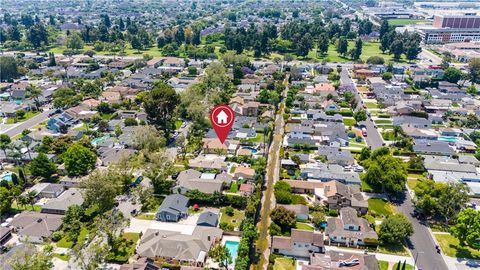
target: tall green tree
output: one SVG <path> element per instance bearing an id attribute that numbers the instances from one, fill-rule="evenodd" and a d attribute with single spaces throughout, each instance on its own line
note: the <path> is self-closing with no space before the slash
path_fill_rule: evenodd
<path id="1" fill-rule="evenodd" d="M 4 153 L 5 157 L 7 157 L 7 153 L 6 150 L 10 147 L 11 141 L 11 137 L 6 134 L 0 134 L 0 149 L 2 149 Z"/>
<path id="2" fill-rule="evenodd" d="M 75 32 L 73 33 L 71 33 L 67 38 L 66 44 L 67 48 L 77 51 L 84 48 L 84 43 L 79 33 Z"/>
<path id="3" fill-rule="evenodd" d="M 379 234 L 379 237 L 382 242 L 386 244 L 391 244 L 398 243 L 402 242 L 404 238 L 409 236 L 413 234 L 413 227 L 411 223 L 405 215 L 401 214 L 395 214 L 389 216 L 382 222 Z"/>
<path id="4" fill-rule="evenodd" d="M 449 67 L 445 69 L 444 74 L 444 79 L 449 82 L 453 83 L 457 83 L 462 77 L 462 73 L 460 70 L 453 67 Z"/>
<path id="5" fill-rule="evenodd" d="M 320 54 L 324 55 L 328 52 L 329 44 L 329 39 L 327 33 L 324 32 L 320 34 L 318 41 L 318 50 Z"/>
<path id="6" fill-rule="evenodd" d="M 78 143 L 74 143 L 74 144 L 70 146 L 62 156 L 62 158 L 65 164 L 65 168 L 67 171 L 69 176 L 77 176 L 86 175 L 90 170 L 94 168 L 97 158 L 95 154 L 89 149 L 85 147 Z"/>
<path id="7" fill-rule="evenodd" d="M 360 57 L 362 53 L 363 42 L 362 41 L 360 38 L 357 38 L 354 49 L 352 51 L 352 56 L 351 54 L 352 59 L 356 60 L 360 59 Z"/>
<path id="8" fill-rule="evenodd" d="M 399 60 L 401 57 L 401 55 L 404 51 L 404 45 L 403 41 L 401 37 L 396 37 L 390 46 L 390 51 L 393 55 L 394 59 Z"/>
<path id="9" fill-rule="evenodd" d="M 9 81 L 18 78 L 19 76 L 17 61 L 13 57 L 7 56 L 1 56 L 0 59 L 0 71 L 1 69 L 0 76 L 0 80 L 3 81 Z"/>
<path id="10" fill-rule="evenodd" d="M 470 60 L 469 65 L 469 73 L 470 81 L 475 84 L 476 83 L 480 83 L 480 58 L 474 58 Z"/>
<path id="11" fill-rule="evenodd" d="M 29 168 L 31 175 L 36 176 L 42 177 L 46 179 L 50 179 L 54 173 L 56 173 L 57 169 L 55 163 L 49 160 L 45 153 L 39 153 L 37 157 L 32 160 L 29 164 Z"/>
<path id="12" fill-rule="evenodd" d="M 297 48 L 296 52 L 298 56 L 305 57 L 306 57 L 313 46 L 313 40 L 311 35 L 309 34 L 311 33 L 306 33 L 300 40 L 298 44 L 297 42 Z"/>
<path id="13" fill-rule="evenodd" d="M 347 54 L 348 48 L 348 42 L 346 38 L 342 37 L 339 38 L 337 46 L 337 51 L 340 55 L 345 56 Z"/>
<path id="14" fill-rule="evenodd" d="M 452 230 L 453 235 L 457 237 L 462 245 L 467 244 L 472 247 L 478 247 L 480 244 L 480 211 L 476 211 L 476 209 L 468 208 L 463 210 L 458 214 L 455 225 L 451 227 L 451 232 Z"/>
<path id="15" fill-rule="evenodd" d="M 232 260 L 231 255 L 229 251 L 225 246 L 218 244 L 217 243 L 209 252 L 209 257 L 219 264 L 220 267 L 224 267 L 227 270 L 228 270 L 228 266 L 232 263 Z"/>
<path id="16" fill-rule="evenodd" d="M 42 23 L 37 23 L 27 31 L 27 39 L 30 43 L 31 45 L 34 49 L 38 49 L 43 46 L 47 46 L 48 44 L 48 33 L 45 27 Z"/>
<path id="17" fill-rule="evenodd" d="M 180 104 L 180 98 L 172 87 L 162 82 L 158 82 L 154 84 L 153 89 L 144 97 L 143 104 L 144 109 L 147 114 L 147 118 L 149 122 L 153 124 L 159 129 L 163 131 L 166 137 L 169 137 L 170 133 L 174 128 L 174 116 L 176 107 Z"/>

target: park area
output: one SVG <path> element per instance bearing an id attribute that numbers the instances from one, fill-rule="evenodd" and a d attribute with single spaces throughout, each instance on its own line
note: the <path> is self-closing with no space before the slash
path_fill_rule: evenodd
<path id="1" fill-rule="evenodd" d="M 418 24 L 429 23 L 429 21 L 427 20 L 409 19 L 389 19 L 388 22 L 390 26 L 401 26 Z"/>

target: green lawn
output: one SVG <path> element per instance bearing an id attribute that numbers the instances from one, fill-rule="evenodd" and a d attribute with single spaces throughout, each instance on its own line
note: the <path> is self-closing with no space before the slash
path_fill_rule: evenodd
<path id="1" fill-rule="evenodd" d="M 232 216 L 227 215 L 225 212 L 225 208 L 222 208 L 220 212 L 221 212 L 221 214 L 220 223 L 224 222 L 229 224 L 233 226 L 234 228 L 238 228 L 241 222 L 245 217 L 245 215 L 244 211 L 240 211 L 236 209 L 234 209 L 234 215 Z"/>
<path id="2" fill-rule="evenodd" d="M 176 120 L 175 123 L 175 129 L 179 129 L 183 123 L 183 121 L 181 120 Z"/>
<path id="3" fill-rule="evenodd" d="M 114 254 L 109 254 L 108 258 L 107 256 L 107 261 L 110 261 L 119 263 L 123 263 L 127 262 L 130 257 L 135 253 L 135 249 L 137 241 L 141 238 L 139 233 L 124 233 L 121 237 L 125 240 Z"/>
<path id="4" fill-rule="evenodd" d="M 466 246 L 462 246 L 457 238 L 451 235 L 447 234 L 435 234 L 435 237 L 439 244 L 441 248 L 443 253 L 448 256 L 461 258 L 476 259 L 480 259 L 480 250 L 476 250 L 470 247 Z"/>
<path id="5" fill-rule="evenodd" d="M 366 182 L 362 180 L 361 183 L 361 190 L 364 192 L 373 192 L 373 188 Z"/>
<path id="6" fill-rule="evenodd" d="M 372 199 L 368 199 L 368 205 L 369 211 L 373 216 L 377 215 L 382 216 L 387 216 L 392 214 L 395 213 L 395 209 L 393 205 L 389 202 L 382 199 L 374 198 L 370 198 Z"/>
<path id="7" fill-rule="evenodd" d="M 382 245 L 378 246 L 377 251 L 377 252 L 382 253 L 397 255 L 404 256 L 409 256 L 410 254 L 406 247 L 402 244 L 398 243 L 394 245 Z"/>
<path id="8" fill-rule="evenodd" d="M 258 133 L 258 131 L 255 138 L 249 138 L 244 140 L 247 142 L 258 143 L 263 142 L 263 137 L 264 137 L 263 133 Z"/>
<path id="9" fill-rule="evenodd" d="M 298 222 L 296 224 L 296 229 L 306 230 L 310 231 L 314 231 L 314 229 L 310 224 Z"/>
<path id="10" fill-rule="evenodd" d="M 366 107 L 369 109 L 377 109 L 378 107 L 378 103 L 376 102 L 365 102 Z"/>
<path id="11" fill-rule="evenodd" d="M 65 236 L 60 240 L 56 243 L 57 248 L 58 247 L 65 248 L 73 248 L 74 243 L 70 241 L 67 240 L 66 236 Z M 82 227 L 82 228 L 77 239 L 77 244 L 83 242 L 87 236 L 89 232 L 89 231 L 86 227 Z"/>
<path id="12" fill-rule="evenodd" d="M 382 270 L 388 270 L 389 262 L 385 261 L 378 260 L 380 261 L 378 261 L 379 269 Z"/>
<path id="13" fill-rule="evenodd" d="M 328 62 L 352 62 L 351 58 L 341 56 L 337 53 L 335 44 L 330 44 L 326 55 L 318 55 L 316 49 L 312 49 L 307 56 L 308 59 L 313 60 L 322 61 L 324 60 Z M 379 56 L 383 57 L 387 61 L 391 60 L 393 59 L 392 55 L 383 54 L 379 48 L 380 43 L 376 42 L 363 42 L 361 58 L 365 62 L 369 57 L 374 56 Z M 348 40 L 348 50 L 354 48 L 355 40 Z"/>
<path id="14" fill-rule="evenodd" d="M 352 119 L 348 118 L 344 118 L 343 121 L 344 125 L 347 126 L 354 126 L 356 123 L 355 119 L 351 118 Z"/>
<path id="15" fill-rule="evenodd" d="M 276 258 L 275 261 L 273 268 L 275 270 L 294 270 L 296 269 L 295 265 L 295 261 L 291 258 L 285 257 L 281 258 Z"/>
<path id="16" fill-rule="evenodd" d="M 35 111 L 26 111 L 25 116 L 22 118 L 14 117 L 16 118 L 8 118 L 6 122 L 8 123 L 6 124 L 12 124 L 20 122 L 23 122 L 39 114 L 41 112 Z"/>
<path id="17" fill-rule="evenodd" d="M 64 254 L 54 253 L 52 254 L 53 256 L 54 257 L 64 261 L 69 261 L 70 259 L 70 255 L 68 254 Z"/>
<path id="18" fill-rule="evenodd" d="M 238 191 L 238 186 L 237 182 L 232 182 L 230 187 L 229 192 L 233 193 L 237 193 Z"/>
<path id="19" fill-rule="evenodd" d="M 141 56 L 145 54 L 149 54 L 150 56 L 157 57 L 162 56 L 162 54 L 160 50 L 155 46 L 153 46 L 146 50 L 142 50 L 138 51 L 133 49 L 128 45 L 124 52 L 126 56 Z M 52 52 L 56 54 L 63 54 L 63 53 L 67 48 L 64 46 L 55 46 L 47 51 Z M 116 55 L 120 54 L 120 52 L 116 52 L 104 51 L 98 52 L 94 52 L 98 55 Z M 93 47 L 92 45 L 85 45 L 83 49 L 78 51 L 80 54 L 85 52 L 86 51 L 90 50 L 94 51 Z"/>
<path id="20" fill-rule="evenodd" d="M 392 124 L 392 120 L 388 119 L 378 119 L 374 121 L 376 124 Z"/>
<path id="21" fill-rule="evenodd" d="M 390 26 L 400 26 L 411 25 L 416 24 L 429 22 L 430 21 L 426 20 L 408 19 L 389 19 L 388 22 Z"/>
<path id="22" fill-rule="evenodd" d="M 16 201 L 15 203 L 14 201 L 11 206 L 11 210 L 15 211 L 13 212 L 31 211 L 40 212 L 41 210 L 41 206 L 37 205 L 33 205 L 33 210 L 31 205 L 17 205 Z"/>
<path id="23" fill-rule="evenodd" d="M 153 214 L 152 214 L 143 213 L 139 215 L 135 217 L 135 218 L 143 220 L 153 220 L 155 219 L 155 215 Z"/>
<path id="24" fill-rule="evenodd" d="M 404 269 L 409 270 L 414 270 L 414 267 L 411 265 L 410 264 L 406 264 L 406 268 Z M 393 269 L 397 269 L 398 261 L 396 264 L 395 262 Z M 401 262 L 401 266 L 403 266 L 403 262 Z M 401 267 L 400 269 L 402 269 Z"/>

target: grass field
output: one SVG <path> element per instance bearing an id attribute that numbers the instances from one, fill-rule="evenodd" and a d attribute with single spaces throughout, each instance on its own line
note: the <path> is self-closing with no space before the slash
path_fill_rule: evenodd
<path id="1" fill-rule="evenodd" d="M 310 224 L 298 222 L 296 224 L 296 229 L 311 231 L 314 231 L 314 229 Z"/>
<path id="2" fill-rule="evenodd" d="M 125 49 L 124 54 L 128 56 L 141 56 L 145 54 L 147 54 L 151 56 L 156 57 L 162 56 L 161 52 L 157 47 L 153 46 L 146 50 L 142 50 L 138 51 L 133 49 L 129 46 Z M 63 53 L 67 48 L 64 46 L 56 46 L 52 48 L 47 51 L 52 52 L 55 54 L 63 54 Z M 101 51 L 99 52 L 95 51 L 96 55 L 118 55 L 121 53 L 119 52 Z M 90 50 L 94 51 L 93 46 L 91 45 L 85 45 L 83 49 L 78 51 L 80 52 L 78 53 L 83 53 Z"/>
<path id="3" fill-rule="evenodd" d="M 393 205 L 389 202 L 385 200 L 376 198 L 372 198 L 368 199 L 368 205 L 369 211 L 374 217 L 373 213 L 377 215 L 383 216 L 385 217 L 394 213 L 395 213 L 395 209 Z"/>
<path id="4" fill-rule="evenodd" d="M 426 23 L 430 21 L 426 20 L 408 19 L 389 19 L 388 22 L 390 26 L 400 26 L 417 24 L 422 23 Z"/>
<path id="5" fill-rule="evenodd" d="M 343 121 L 344 125 L 347 126 L 354 126 L 356 123 L 355 119 L 351 118 L 344 118 Z"/>
<path id="6" fill-rule="evenodd" d="M 295 270 L 295 262 L 293 259 L 285 257 L 281 258 L 276 258 L 275 261 L 273 268 L 275 270 Z"/>
<path id="7" fill-rule="evenodd" d="M 480 259 L 480 250 L 476 250 L 467 246 L 464 246 L 460 244 L 459 240 L 455 237 L 451 235 L 447 234 L 435 234 L 435 237 L 439 244 L 443 253 L 448 256 L 462 258 L 476 259 Z"/>
<path id="8" fill-rule="evenodd" d="M 41 112 L 33 111 L 26 111 L 25 114 L 26 115 L 22 118 L 16 118 L 18 117 L 12 118 L 7 118 L 6 124 L 12 124 L 25 121 L 39 114 Z"/>
<path id="9" fill-rule="evenodd" d="M 236 209 L 234 209 L 234 215 L 232 216 L 228 216 L 225 211 L 225 208 L 222 208 L 220 212 L 221 212 L 221 214 L 220 223 L 225 222 L 232 225 L 234 228 L 238 228 L 241 222 L 245 217 L 245 213 Z"/>

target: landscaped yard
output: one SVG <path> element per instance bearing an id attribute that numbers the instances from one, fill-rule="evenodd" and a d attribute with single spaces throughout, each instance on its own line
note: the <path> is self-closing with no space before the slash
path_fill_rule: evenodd
<path id="1" fill-rule="evenodd" d="M 263 142 L 263 137 L 264 137 L 263 133 L 257 133 L 255 138 L 249 138 L 244 140 L 247 142 L 255 142 L 260 143 L 258 142 Z"/>
<path id="2" fill-rule="evenodd" d="M 275 261 L 273 268 L 275 270 L 295 270 L 295 262 L 293 259 L 285 257 L 281 258 L 276 258 Z"/>
<path id="3" fill-rule="evenodd" d="M 74 243 L 68 240 L 67 239 L 65 235 L 63 238 L 56 243 L 56 246 L 62 248 L 73 248 L 73 245 Z M 77 238 L 77 244 L 83 242 L 87 236 L 89 232 L 89 231 L 87 228 L 83 227 L 80 232 L 78 237 Z"/>
<path id="4" fill-rule="evenodd" d="M 230 187 L 229 192 L 234 193 L 238 192 L 238 186 L 237 182 L 232 182 Z"/>
<path id="5" fill-rule="evenodd" d="M 373 216 L 377 215 L 386 217 L 387 216 L 392 214 L 395 213 L 395 209 L 393 205 L 389 202 L 385 200 L 376 198 L 370 198 L 372 199 L 368 199 L 368 205 L 369 211 Z"/>
<path id="6" fill-rule="evenodd" d="M 135 233 L 129 232 L 131 233 L 124 233 L 121 237 L 125 240 L 115 253 L 110 257 L 108 259 L 114 261 L 112 262 L 124 263 L 128 261 L 129 257 L 130 257 L 135 253 L 135 249 L 137 241 L 141 238 L 139 233 Z"/>
<path id="7" fill-rule="evenodd" d="M 378 107 L 378 103 L 374 102 L 365 102 L 366 107 L 370 109 L 377 109 Z"/>
<path id="8" fill-rule="evenodd" d="M 306 230 L 310 231 L 314 231 L 314 229 L 310 224 L 299 222 L 297 222 L 296 225 L 296 229 Z"/>
<path id="9" fill-rule="evenodd" d="M 135 218 L 143 220 L 153 220 L 155 219 L 155 215 L 153 214 L 147 213 L 143 213 L 139 215 L 135 217 Z"/>
<path id="10" fill-rule="evenodd" d="M 351 118 L 343 118 L 344 125 L 347 126 L 354 126 L 356 123 L 355 119 Z"/>
<path id="11" fill-rule="evenodd" d="M 366 182 L 362 180 L 361 183 L 361 190 L 364 192 L 373 192 L 373 188 Z"/>
<path id="12" fill-rule="evenodd" d="M 66 261 L 70 260 L 70 255 L 68 254 L 64 254 L 55 253 L 51 254 L 54 255 L 52 256 L 61 260 Z"/>
<path id="13" fill-rule="evenodd" d="M 435 237 L 439 244 L 443 253 L 448 256 L 462 258 L 476 259 L 480 259 L 480 250 L 476 250 L 467 246 L 461 246 L 459 240 L 455 237 L 449 234 L 435 234 Z"/>
<path id="14" fill-rule="evenodd" d="M 389 262 L 385 261 L 378 260 L 380 261 L 378 261 L 379 269 L 382 270 L 388 270 Z"/>
<path id="15" fill-rule="evenodd" d="M 225 211 L 226 211 L 225 208 L 222 208 L 220 212 L 221 212 L 220 224 L 224 222 L 234 227 L 234 228 L 238 228 L 241 222 L 245 217 L 245 213 L 236 209 L 234 209 L 234 213 L 233 216 L 231 216 L 227 215 Z"/>
<path id="16" fill-rule="evenodd" d="M 402 244 L 397 244 L 393 245 L 382 245 L 378 246 L 377 251 L 377 252 L 382 253 L 398 255 L 403 256 L 409 256 L 410 254 L 406 247 Z"/>
<path id="17" fill-rule="evenodd" d="M 408 270 L 414 270 L 414 267 L 412 265 L 408 264 L 407 263 L 405 269 Z M 396 262 L 393 268 L 393 269 L 397 269 L 397 265 L 400 263 Z M 403 266 L 403 262 L 401 262 L 401 265 L 402 267 L 399 268 L 402 269 Z"/>
<path id="18" fill-rule="evenodd" d="M 6 122 L 8 124 L 12 124 L 25 121 L 39 114 L 41 112 L 33 111 L 26 111 L 25 114 L 26 115 L 22 118 L 14 117 L 16 118 L 8 118 Z"/>
<path id="19" fill-rule="evenodd" d="M 378 119 L 374 121 L 376 124 L 392 124 L 392 120 L 388 119 Z"/>

